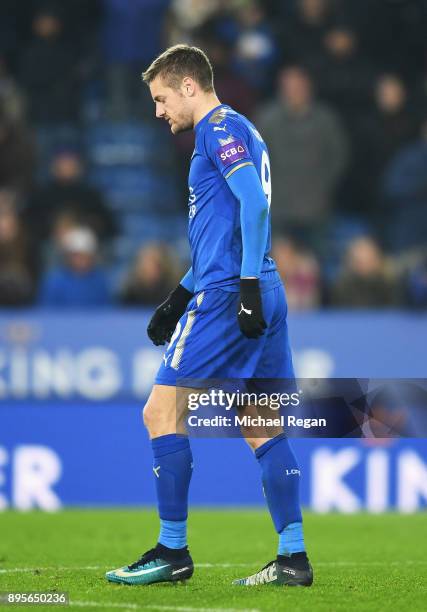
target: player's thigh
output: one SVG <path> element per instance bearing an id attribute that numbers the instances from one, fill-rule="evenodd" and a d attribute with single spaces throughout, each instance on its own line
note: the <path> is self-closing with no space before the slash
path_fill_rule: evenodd
<path id="1" fill-rule="evenodd" d="M 287 318 L 287 307 L 286 298 L 283 286 L 281 285 L 268 292 L 268 305 L 269 309 L 272 314 L 266 336 L 266 340 L 254 374 L 254 378 L 281 379 L 294 379 L 294 371 L 288 331 Z"/>

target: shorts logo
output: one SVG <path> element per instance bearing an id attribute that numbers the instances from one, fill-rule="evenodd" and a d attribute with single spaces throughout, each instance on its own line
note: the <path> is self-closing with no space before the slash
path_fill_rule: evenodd
<path id="1" fill-rule="evenodd" d="M 250 156 L 244 144 L 241 140 L 236 140 L 231 143 L 228 143 L 224 145 L 217 150 L 217 154 L 225 167 L 241 159 L 250 158 Z"/>

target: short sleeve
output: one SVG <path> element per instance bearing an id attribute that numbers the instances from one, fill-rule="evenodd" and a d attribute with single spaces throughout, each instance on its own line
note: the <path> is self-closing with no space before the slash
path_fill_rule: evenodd
<path id="1" fill-rule="evenodd" d="M 205 129 L 204 139 L 206 151 L 206 155 L 214 164 L 222 175 L 227 178 L 229 175 L 242 166 L 254 164 L 251 156 L 246 131 L 234 121 L 226 118 L 219 123 L 208 123 Z"/>

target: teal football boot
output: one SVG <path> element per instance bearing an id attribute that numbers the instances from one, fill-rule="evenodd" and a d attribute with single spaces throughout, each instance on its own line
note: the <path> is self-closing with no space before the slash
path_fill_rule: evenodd
<path id="1" fill-rule="evenodd" d="M 187 547 L 177 550 L 170 549 L 158 543 L 157 546 L 143 554 L 139 560 L 130 565 L 109 571 L 105 575 L 106 579 L 111 582 L 133 585 L 147 585 L 160 582 L 172 582 L 185 581 L 191 577 L 195 568 Z"/>

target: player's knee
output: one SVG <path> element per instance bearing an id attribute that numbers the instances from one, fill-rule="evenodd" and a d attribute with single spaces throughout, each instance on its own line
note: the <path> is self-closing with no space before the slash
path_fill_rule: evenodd
<path id="1" fill-rule="evenodd" d="M 142 411 L 142 414 L 143 422 L 147 430 L 150 432 L 154 426 L 154 412 L 153 407 L 150 401 L 148 401 L 145 405 Z"/>
<path id="2" fill-rule="evenodd" d="M 249 438 L 245 437 L 245 440 L 246 442 L 253 451 L 255 451 L 258 446 L 257 439 L 253 438 Z"/>

